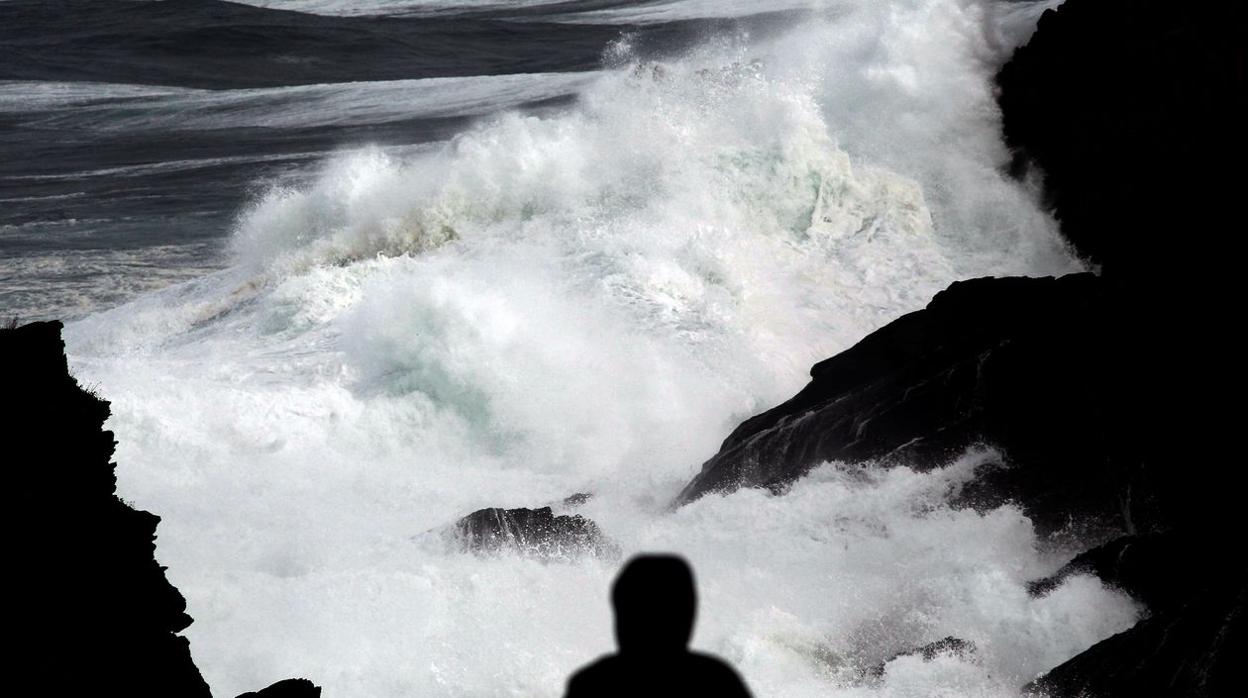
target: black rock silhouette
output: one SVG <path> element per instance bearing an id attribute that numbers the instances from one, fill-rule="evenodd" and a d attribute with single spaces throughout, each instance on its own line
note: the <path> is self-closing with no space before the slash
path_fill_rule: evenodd
<path id="1" fill-rule="evenodd" d="M 80 387 L 68 370 L 59 322 L 41 322 L 0 329 L 0 366 L 4 372 L 4 389 L 0 396 L 0 426 L 3 430 L 5 472 L 11 487 L 6 514 L 11 534 L 7 560 L 11 590 L 16 600 L 6 616 L 6 630 L 13 639 L 9 673 L 13 695 L 119 695 L 154 698 L 210 698 L 209 688 L 190 658 L 188 640 L 177 634 L 191 624 L 184 599 L 166 578 L 154 556 L 157 516 L 128 506 L 115 495 L 112 433 L 101 428 L 110 411 L 108 403 Z M 306 683 L 282 683 L 273 695 L 313 697 Z"/>

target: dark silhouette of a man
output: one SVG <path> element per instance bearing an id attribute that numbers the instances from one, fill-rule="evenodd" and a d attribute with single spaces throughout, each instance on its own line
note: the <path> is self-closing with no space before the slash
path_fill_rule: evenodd
<path id="1" fill-rule="evenodd" d="M 565 698 L 636 696 L 647 698 L 697 696 L 721 698 L 749 698 L 749 693 L 737 672 L 719 658 L 687 650 L 696 615 L 696 593 L 691 568 L 682 558 L 670 555 L 642 555 L 634 558 L 624 567 L 614 584 L 612 592 L 618 653 L 603 657 L 575 673 L 569 681 Z"/>

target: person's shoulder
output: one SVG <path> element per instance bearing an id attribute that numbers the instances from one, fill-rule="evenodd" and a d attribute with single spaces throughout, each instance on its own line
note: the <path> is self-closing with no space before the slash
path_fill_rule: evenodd
<path id="1" fill-rule="evenodd" d="M 691 651 L 689 653 L 691 660 L 703 667 L 726 671 L 734 674 L 737 672 L 728 663 L 716 656 L 701 652 Z"/>
<path id="2" fill-rule="evenodd" d="M 605 655 L 576 671 L 569 679 L 566 694 L 568 696 L 594 695 L 600 692 L 599 688 L 604 685 L 609 685 L 619 670 L 619 660 L 618 655 Z"/>
<path id="3" fill-rule="evenodd" d="M 717 691 L 721 691 L 724 696 L 736 695 L 749 696 L 748 691 L 739 673 L 729 664 L 723 660 L 713 655 L 697 652 L 690 652 L 691 661 L 696 664 L 698 673 L 713 684 Z"/>
<path id="4" fill-rule="evenodd" d="M 573 676 L 590 675 L 594 675 L 612 671 L 619 665 L 620 661 L 619 655 L 615 654 L 608 654 L 601 656 L 594 661 L 580 668 Z"/>

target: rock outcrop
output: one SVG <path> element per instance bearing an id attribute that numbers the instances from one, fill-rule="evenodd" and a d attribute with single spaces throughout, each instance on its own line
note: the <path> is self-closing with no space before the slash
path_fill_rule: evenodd
<path id="1" fill-rule="evenodd" d="M 1142 499 L 1126 506 L 1134 474 L 1116 465 L 1106 425 L 1117 378 L 1113 348 L 1105 341 L 1104 304 L 1101 281 L 1089 273 L 1054 279 L 1005 278 L 958 282 L 936 296 L 927 308 L 896 320 L 846 351 L 811 368 L 812 381 L 792 399 L 741 424 L 678 497 L 681 504 L 707 493 L 742 487 L 781 487 L 825 461 L 899 463 L 921 468 L 940 467 L 975 443 L 988 443 L 1000 449 L 1005 461 L 986 469 L 963 494 L 964 502 L 989 507 L 1010 499 L 1022 503 L 1036 522 L 1050 532 L 1067 526 L 1072 520 L 1114 533 L 1132 529 L 1136 518 L 1150 516 Z"/>
<path id="2" fill-rule="evenodd" d="M 868 669 L 866 676 L 881 678 L 886 672 L 888 663 L 903 657 L 918 657 L 926 661 L 930 661 L 941 655 L 949 655 L 964 659 L 968 659 L 973 656 L 977 649 L 974 643 L 952 636 L 947 636 L 939 640 L 928 643 L 919 647 L 899 652 Z"/>
<path id="3" fill-rule="evenodd" d="M 1227 172 L 1228 166 L 1238 169 L 1244 153 L 1245 79 L 1248 60 L 1242 39 L 1248 10 L 1243 2 L 1174 2 L 1167 0 L 1070 0 L 1041 16 L 1036 33 L 1001 70 L 997 79 L 1005 140 L 1017 153 L 1016 168 L 1039 166 L 1046 194 L 1066 236 L 1081 254 L 1101 264 L 1112 274 L 1136 275 L 1151 284 L 1183 269 L 1182 261 L 1217 262 L 1209 253 L 1226 248 L 1219 231 L 1235 229 L 1238 217 L 1228 209 L 1243 181 Z"/>
<path id="4" fill-rule="evenodd" d="M 1240 684 L 1238 658 L 1245 656 L 1245 605 L 1248 601 L 1248 579 L 1242 557 L 1189 531 L 1179 529 L 1162 533 L 1124 537 L 1078 555 L 1052 576 L 1031 584 L 1032 594 L 1045 595 L 1074 573 L 1092 574 L 1143 602 L 1151 615 L 1131 629 L 1107 639 L 1052 670 L 1029 686 L 1036 695 L 1105 697 L 1143 695 L 1211 697 L 1233 694 L 1232 687 Z"/>
<path id="5" fill-rule="evenodd" d="M 1210 577 L 1234 574 L 1230 565 L 1235 561 L 1224 554 L 1208 551 L 1206 546 L 1177 530 L 1160 533 L 1125 536 L 1080 553 L 1052 575 L 1029 584 L 1029 591 L 1036 596 L 1047 594 L 1073 574 L 1083 573 L 1095 575 L 1103 581 L 1126 592 L 1141 602 L 1153 613 L 1168 612 L 1181 606 L 1208 584 Z"/>
<path id="6" fill-rule="evenodd" d="M 9 692 L 15 695 L 117 695 L 158 698 L 210 698 L 210 689 L 193 663 L 187 639 L 177 634 L 191 624 L 182 595 L 169 583 L 154 557 L 157 516 L 128 506 L 115 495 L 112 433 L 101 428 L 109 413 L 108 403 L 80 386 L 69 374 L 58 321 L 0 329 L 0 364 L 5 376 L 0 402 L 0 426 L 3 430 L 5 476 L 13 483 L 6 510 L 10 544 L 6 562 L 14 601 L 6 618 L 6 632 L 15 641 L 10 650 Z M 312 698 L 313 692 L 287 693 Z"/>
<path id="7" fill-rule="evenodd" d="M 578 514 L 558 515 L 548 506 L 535 509 L 521 508 L 512 509 L 488 508 L 476 511 L 460 519 L 454 526 L 454 537 L 465 551 L 493 553 L 507 551 L 545 559 L 564 559 L 586 555 L 616 557 L 619 553 L 617 546 L 605 537 L 593 521 Z"/>
<path id="8" fill-rule="evenodd" d="M 1170 696 L 1188 698 L 1217 698 L 1243 694 L 1242 661 L 1248 654 L 1247 624 L 1248 586 L 1242 577 L 1214 578 L 1212 585 L 1176 608 L 1156 614 L 1133 627 L 1101 642 L 1048 672 L 1028 687 L 1033 695 L 1055 697 L 1108 698 L 1119 696 Z"/>
<path id="9" fill-rule="evenodd" d="M 177 696 L 209 698 L 209 689 L 191 659 L 187 640 L 177 634 L 191 623 L 182 598 L 153 557 L 157 516 L 126 505 L 115 496 L 112 433 L 101 428 L 110 411 L 107 402 L 80 388 L 68 372 L 58 323 L 36 323 L 0 332 L 0 364 L 5 374 L 5 389 L 0 404 L 0 422 L 5 429 L 6 474 L 14 484 L 8 507 L 12 546 L 8 560 L 15 601 L 8 620 L 9 635 L 18 638 L 11 667 L 19 685 L 14 694 Z"/>

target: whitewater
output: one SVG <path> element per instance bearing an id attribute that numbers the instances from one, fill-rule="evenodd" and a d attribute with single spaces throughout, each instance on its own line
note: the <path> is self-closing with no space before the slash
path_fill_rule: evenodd
<path id="1" fill-rule="evenodd" d="M 464 553 L 440 532 L 480 507 L 541 507 L 582 491 L 594 496 L 574 511 L 593 519 L 622 552 L 673 551 L 688 557 L 697 574 L 701 610 L 692 645 L 733 662 L 757 696 L 1013 696 L 1036 675 L 1135 622 L 1140 610 L 1128 597 L 1080 574 L 1042 598 L 1029 597 L 1025 582 L 1051 573 L 1065 558 L 1014 506 L 979 513 L 944 503 L 987 455 L 977 449 L 932 472 L 825 464 L 781 495 L 749 489 L 671 509 L 671 500 L 737 423 L 800 390 L 811 366 L 928 300 L 954 280 L 989 275 L 1050 275 L 1079 270 L 1031 187 L 1008 178 L 991 77 L 1049 4 L 967 0 L 848 1 L 787 3 L 803 9 L 781 33 L 717 33 L 673 59 L 641 59 L 624 33 L 592 73 L 470 79 L 471 96 L 439 83 L 250 91 L 204 112 L 203 95 L 167 90 L 153 96 L 200 119 L 266 118 L 265 100 L 281 99 L 282 118 L 347 119 L 403 110 L 405 89 L 433 97 L 410 108 L 437 110 L 443 99 L 490 105 L 489 113 L 449 140 L 402 148 L 356 147 L 320 157 L 304 177 L 262 187 L 236 217 L 223 267 L 71 322 L 65 333 L 74 374 L 112 403 L 119 496 L 162 517 L 156 555 L 189 603 L 191 653 L 216 695 L 235 695 L 291 676 L 307 676 L 335 698 L 406 696 L 559 696 L 571 671 L 614 648 L 607 592 L 621 559 Z M 664 2 L 594 10 L 600 21 L 648 21 L 762 11 L 768 3 Z M 861 671 L 897 653 L 950 635 L 974 642 L 974 653 L 894 659 L 877 678 Z M 575 103 L 539 114 L 494 106 L 574 88 Z M 436 3 L 372 3 L 411 11 L 440 12 Z M 349 4 L 316 1 L 308 11 L 351 12 Z"/>

